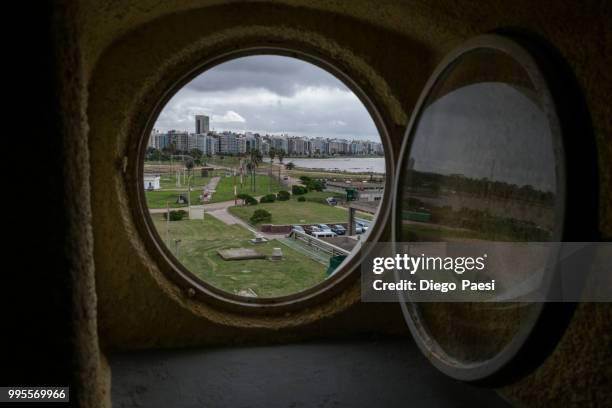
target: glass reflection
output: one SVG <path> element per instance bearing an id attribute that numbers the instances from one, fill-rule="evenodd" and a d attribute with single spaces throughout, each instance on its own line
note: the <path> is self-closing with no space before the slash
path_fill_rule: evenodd
<path id="1" fill-rule="evenodd" d="M 477 50 L 464 55 L 446 70 L 431 91 L 412 135 L 412 143 L 405 169 L 401 203 L 402 241 L 548 241 L 554 239 L 554 210 L 557 185 L 554 144 L 547 116 L 526 71 L 513 59 L 503 53 L 491 50 Z M 490 359 L 501 351 L 519 331 L 531 324 L 538 311 L 529 303 L 453 303 L 421 303 L 410 311 L 418 314 L 424 329 L 449 357 L 460 362 L 475 362 Z"/>

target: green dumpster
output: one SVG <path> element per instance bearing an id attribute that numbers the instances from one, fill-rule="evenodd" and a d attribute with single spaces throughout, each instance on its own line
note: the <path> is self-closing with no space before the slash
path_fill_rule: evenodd
<path id="1" fill-rule="evenodd" d="M 330 258 L 329 265 L 329 266 L 326 272 L 327 276 L 331 276 L 337 267 L 346 259 L 346 255 L 338 255 Z"/>
<path id="2" fill-rule="evenodd" d="M 352 201 L 357 200 L 357 191 L 353 188 L 346 188 L 346 200 L 348 201 Z"/>

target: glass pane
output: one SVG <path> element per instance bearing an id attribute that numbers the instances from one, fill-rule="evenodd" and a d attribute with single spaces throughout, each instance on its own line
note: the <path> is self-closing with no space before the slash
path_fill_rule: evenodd
<path id="1" fill-rule="evenodd" d="M 406 241 L 554 241 L 555 211 L 557 188 L 555 150 L 547 115 L 527 72 L 511 57 L 501 52 L 488 49 L 479 49 L 464 54 L 445 70 L 428 96 L 412 134 L 412 144 L 405 165 L 401 199 L 401 240 Z M 411 313 L 418 315 L 422 329 L 444 352 L 449 360 L 462 364 L 486 361 L 499 353 L 520 331 L 530 327 L 538 313 L 537 307 L 528 303 L 421 303 L 412 307 Z"/>

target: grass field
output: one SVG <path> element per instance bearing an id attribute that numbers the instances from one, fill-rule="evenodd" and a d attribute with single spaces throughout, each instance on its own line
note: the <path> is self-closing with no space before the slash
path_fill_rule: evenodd
<path id="1" fill-rule="evenodd" d="M 204 159 L 207 165 L 214 165 L 228 167 L 238 167 L 240 164 L 240 158 L 232 156 L 223 156 L 223 159 L 219 155 Z M 259 164 L 258 168 L 270 168 L 270 159 L 266 155 Z"/>
<path id="2" fill-rule="evenodd" d="M 231 156 L 212 156 L 214 157 L 209 157 L 205 159 L 206 165 L 216 165 L 228 167 L 238 167 L 240 163 L 240 158 Z"/>
<path id="3" fill-rule="evenodd" d="M 252 245 L 248 240 L 253 237 L 252 233 L 238 225 L 227 225 L 208 214 L 204 220 L 188 220 L 169 222 L 170 232 L 168 237 L 166 232 L 167 224 L 161 215 L 153 215 L 153 219 L 159 234 L 179 260 L 192 272 L 206 282 L 216 287 L 235 294 L 241 290 L 251 289 L 260 297 L 269 297 L 280 296 L 298 292 L 310 287 L 324 280 L 326 276 L 326 267 L 321 264 L 275 240 L 262 244 Z M 274 247 L 281 247 L 285 258 L 280 261 L 259 260 L 225 261 L 216 253 L 217 249 L 240 247 L 253 248 L 269 256 Z M 176 251 L 175 239 L 180 239 L 177 256 Z"/>
<path id="4" fill-rule="evenodd" d="M 335 197 L 339 201 L 346 200 L 346 194 L 336 193 L 338 192 L 320 191 L 322 192 L 315 191 L 311 191 L 306 194 L 302 195 L 308 201 L 314 202 L 327 205 L 326 199 L 329 197 Z M 300 196 L 295 196 L 296 199 Z"/>
<path id="5" fill-rule="evenodd" d="M 370 179 L 370 174 L 364 174 L 344 172 L 333 172 L 317 170 L 299 169 L 292 170 L 283 170 L 283 173 L 295 178 L 298 178 L 302 176 L 307 176 L 312 178 L 321 179 L 326 179 L 330 180 L 334 179 L 341 180 L 346 180 L 361 181 Z M 375 175 L 374 178 L 381 178 L 381 175 Z"/>
<path id="6" fill-rule="evenodd" d="M 160 178 L 160 185 L 162 189 L 176 189 L 176 181 L 177 177 L 176 174 L 162 174 Z M 198 174 L 193 174 L 191 178 L 191 186 L 198 187 L 202 187 L 208 184 L 211 178 L 212 177 L 203 177 Z M 185 188 L 187 180 L 186 180 L 181 173 L 180 180 L 181 184 L 181 188 Z"/>
<path id="7" fill-rule="evenodd" d="M 302 196 L 307 199 L 303 202 L 296 201 L 299 196 L 292 196 L 290 200 L 286 201 L 277 201 L 273 203 L 266 203 L 253 206 L 243 206 L 231 207 L 227 210 L 232 214 L 240 218 L 245 222 L 250 223 L 250 218 L 255 210 L 260 209 L 264 209 L 268 211 L 272 214 L 272 219 L 270 223 L 278 225 L 322 223 L 330 224 L 335 223 L 343 223 L 348 221 L 348 211 L 346 208 L 331 206 L 325 202 L 325 198 L 333 196 L 340 196 L 336 193 L 328 192 L 315 192 L 313 191 Z M 357 211 L 356 217 L 368 220 L 373 220 L 373 215 Z"/>
<path id="8" fill-rule="evenodd" d="M 255 206 L 248 206 L 230 207 L 229 212 L 247 222 L 248 222 L 254 211 L 258 209 L 264 209 L 270 212 L 272 215 L 271 223 L 279 225 L 294 224 L 325 223 L 339 223 L 348 221 L 348 213 L 347 209 L 337 208 L 329 205 L 306 201 L 307 202 L 299 202 L 294 198 L 288 201 L 278 201 L 271 203 L 259 204 Z"/>
<path id="9" fill-rule="evenodd" d="M 187 204 L 178 204 L 176 202 L 180 194 L 186 194 L 187 190 L 183 191 L 145 191 L 145 195 L 148 207 L 152 209 L 165 208 L 168 204 L 170 208 L 178 208 L 187 207 Z M 201 192 L 198 188 L 198 190 L 191 191 L 191 201 L 192 205 L 200 204 L 199 199 Z"/>
<path id="10" fill-rule="evenodd" d="M 179 194 L 185 194 L 187 190 L 184 185 L 181 191 L 165 191 L 161 190 L 155 191 L 146 191 L 145 194 L 149 208 L 155 209 L 160 208 L 166 208 L 167 203 L 173 208 L 187 207 L 187 204 L 176 204 Z M 280 190 L 277 182 L 265 175 L 257 175 L 256 187 L 256 191 L 252 191 L 250 187 L 250 177 L 243 177 L 243 187 L 240 186 L 240 176 L 236 177 L 238 195 L 242 192 L 255 196 L 268 194 L 268 185 L 270 185 L 270 190 L 274 193 Z M 222 177 L 210 203 L 234 200 L 234 176 Z M 201 187 L 208 183 L 211 179 L 198 176 L 192 178 L 192 182 L 197 184 L 192 184 L 195 188 L 191 193 L 191 201 L 192 205 L 197 205 L 201 204 L 199 197 L 202 191 Z M 162 188 L 177 189 L 176 184 L 176 177 L 171 175 L 164 175 L 161 179 L 161 183 Z"/>
<path id="11" fill-rule="evenodd" d="M 254 196 L 258 196 L 268 194 L 269 190 L 274 193 L 280 190 L 278 182 L 266 175 L 256 175 L 256 190 L 252 191 L 250 184 L 250 176 L 244 176 L 242 188 L 240 185 L 240 177 L 236 175 L 236 182 L 238 183 L 237 194 L 244 193 Z M 218 185 L 215 193 L 211 202 L 219 202 L 233 200 L 234 198 L 234 176 L 223 177 Z"/>
<path id="12" fill-rule="evenodd" d="M 339 201 L 341 206 L 347 205 L 346 204 L 342 204 L 342 200 L 346 199 L 346 195 L 341 193 L 324 191 L 320 192 L 315 191 L 311 191 L 304 195 L 303 195 L 307 201 L 313 202 L 321 204 L 328 205 L 326 199 L 329 197 L 335 197 Z M 368 220 L 371 220 L 375 217 L 371 214 L 359 211 L 356 212 L 356 217 Z M 297 195 L 294 199 L 297 199 Z"/>

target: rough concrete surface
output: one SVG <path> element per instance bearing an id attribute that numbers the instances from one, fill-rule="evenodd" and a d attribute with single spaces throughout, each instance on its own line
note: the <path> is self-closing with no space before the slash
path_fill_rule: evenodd
<path id="1" fill-rule="evenodd" d="M 493 408 L 510 406 L 493 391 L 465 384 L 450 379 L 433 368 L 409 339 L 376 340 L 368 339 L 321 341 L 281 346 L 246 347 L 203 350 L 199 349 L 115 354 L 110 358 L 113 370 L 112 401 L 115 408 L 158 407 L 229 407 L 273 408 L 302 407 L 348 407 L 353 408 L 448 407 Z"/>

